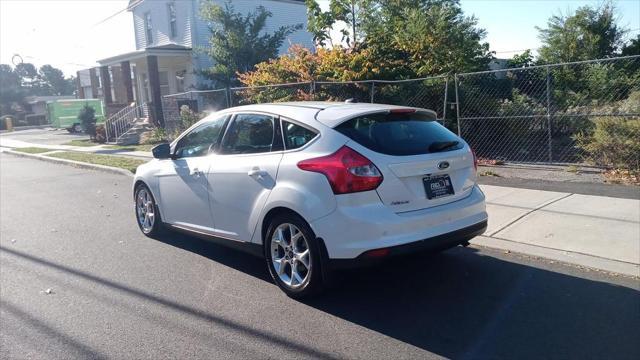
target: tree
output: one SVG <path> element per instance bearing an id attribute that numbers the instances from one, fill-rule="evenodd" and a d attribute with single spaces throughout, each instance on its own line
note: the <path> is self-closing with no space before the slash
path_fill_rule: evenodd
<path id="1" fill-rule="evenodd" d="M 50 65 L 43 65 L 38 72 L 38 77 L 40 81 L 41 92 L 48 95 L 71 95 L 75 88 L 73 77 L 65 78 L 62 71 Z"/>
<path id="2" fill-rule="evenodd" d="M 492 56 L 488 43 L 482 41 L 486 35 L 486 31 L 477 27 L 477 19 L 464 15 L 458 0 L 399 0 L 381 2 L 378 12 L 373 18 L 378 20 L 368 23 L 368 45 L 400 60 L 409 57 L 410 67 L 417 76 L 426 76 L 451 72 L 482 70 L 486 68 Z M 391 52 L 386 51 L 387 43 L 391 43 Z"/>
<path id="3" fill-rule="evenodd" d="M 309 32 L 313 34 L 313 39 L 316 45 L 321 46 L 326 46 L 328 42 L 332 47 L 333 45 L 330 32 L 336 20 L 330 11 L 324 12 L 322 11 L 318 3 L 314 0 L 306 0 L 305 3 L 307 7 L 308 16 L 307 29 Z"/>
<path id="4" fill-rule="evenodd" d="M 89 134 L 92 139 L 96 137 L 96 126 L 95 109 L 87 103 L 81 109 L 78 115 L 78 119 L 79 119 L 85 132 Z"/>
<path id="5" fill-rule="evenodd" d="M 623 42 L 623 38 L 626 30 L 620 27 L 616 22 L 615 8 L 610 1 L 598 7 L 585 6 L 578 8 L 573 15 L 554 15 L 548 20 L 547 28 L 538 28 L 539 36 L 543 44 L 539 51 L 539 60 L 544 63 L 554 63 L 578 61 L 610 57 L 618 55 Z"/>
<path id="6" fill-rule="evenodd" d="M 38 70 L 32 63 L 21 63 L 13 67 L 6 64 L 0 64 L 0 116 L 10 114 L 15 115 L 24 111 L 24 98 L 28 96 L 55 95 L 72 95 L 75 89 L 75 82 L 73 77 L 65 78 L 62 71 L 50 65 L 44 65 Z"/>
<path id="7" fill-rule="evenodd" d="M 393 1 L 375 0 L 331 0 L 329 11 L 323 13 L 315 1 L 307 0 L 310 29 L 319 45 L 324 45 L 330 38 L 329 30 L 334 26 L 347 25 L 343 30 L 343 43 L 353 51 L 365 50 L 369 53 L 368 62 L 375 68 L 379 68 L 383 64 L 389 64 L 394 69 L 380 69 L 374 73 L 386 73 L 391 78 L 434 75 L 449 72 L 485 69 L 491 57 L 488 44 L 481 41 L 485 36 L 485 31 L 477 27 L 477 20 L 473 17 L 464 16 L 458 0 L 397 0 Z"/>
<path id="8" fill-rule="evenodd" d="M 363 27 L 366 22 L 370 21 L 369 15 L 372 14 L 375 2 L 372 0 L 330 0 L 329 5 L 329 11 L 323 13 L 315 0 L 307 0 L 308 12 L 309 16 L 308 23 L 308 30 L 314 34 L 314 38 L 323 46 L 325 41 L 330 39 L 330 29 L 338 27 L 342 37 L 341 42 L 345 44 L 347 48 L 354 48 L 364 42 L 365 34 Z"/>
<path id="9" fill-rule="evenodd" d="M 531 55 L 531 50 L 527 49 L 527 50 L 520 54 L 515 54 L 512 58 L 508 60 L 507 64 L 509 68 L 521 68 L 530 66 L 534 65 L 534 58 L 532 54 Z"/>
<path id="10" fill-rule="evenodd" d="M 22 89 L 21 77 L 10 65 L 0 64 L 0 116 L 10 114 L 15 114 L 16 106 L 19 106 L 23 100 L 25 92 L 23 88 Z"/>
<path id="11" fill-rule="evenodd" d="M 301 24 L 293 26 L 283 26 L 271 34 L 263 32 L 267 19 L 271 17 L 271 13 L 261 6 L 257 7 L 255 12 L 251 12 L 246 15 L 235 11 L 230 1 L 226 2 L 224 8 L 210 0 L 203 3 L 201 11 L 201 17 L 212 24 L 209 28 L 211 34 L 209 40 L 210 47 L 204 50 L 211 59 L 214 65 L 210 68 L 203 71 L 203 75 L 224 87 L 228 87 L 238 84 L 237 72 L 246 72 L 252 70 L 256 64 L 276 57 L 279 49 L 288 35 L 302 28 Z"/>
<path id="12" fill-rule="evenodd" d="M 640 55 L 640 33 L 635 39 L 631 39 L 627 44 L 625 44 L 621 51 L 621 55 L 625 56 L 636 55 Z"/>

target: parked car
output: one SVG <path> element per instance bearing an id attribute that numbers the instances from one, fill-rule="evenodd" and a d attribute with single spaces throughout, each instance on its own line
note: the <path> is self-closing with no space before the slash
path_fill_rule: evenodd
<path id="1" fill-rule="evenodd" d="M 317 292 L 331 273 L 346 266 L 362 265 L 397 255 L 426 250 L 443 250 L 454 246 L 468 244 L 468 240 L 484 232 L 488 223 L 484 195 L 476 183 L 476 159 L 471 149 L 464 141 L 437 122 L 435 113 L 431 110 L 376 104 L 313 102 L 294 102 L 236 107 L 214 113 L 192 126 L 171 143 L 158 145 L 152 150 L 155 159 L 137 169 L 133 187 L 137 222 L 144 235 L 154 237 L 167 228 L 180 230 L 239 247 L 264 257 L 274 282 L 290 297 L 303 297 Z"/>

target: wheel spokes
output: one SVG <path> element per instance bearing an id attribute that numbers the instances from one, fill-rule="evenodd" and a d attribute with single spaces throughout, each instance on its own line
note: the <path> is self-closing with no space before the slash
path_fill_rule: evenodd
<path id="1" fill-rule="evenodd" d="M 136 212 L 138 217 L 138 221 L 142 229 L 146 233 L 151 231 L 154 225 L 155 215 L 155 206 L 151 196 L 150 196 L 149 192 L 142 188 L 138 193 L 136 199 Z"/>
<path id="2" fill-rule="evenodd" d="M 296 253 L 296 260 L 300 262 L 308 271 L 309 268 L 309 264 L 310 264 L 309 260 L 309 256 L 310 254 L 308 249 L 307 249 L 300 253 Z"/>
<path id="3" fill-rule="evenodd" d="M 288 286 L 293 287 L 301 286 L 308 278 L 312 265 L 311 263 L 310 252 L 307 241 L 302 231 L 294 225 L 289 223 L 283 223 L 276 228 L 271 239 L 271 250 L 273 267 L 280 280 Z"/>
<path id="4" fill-rule="evenodd" d="M 294 285 L 294 282 L 296 282 L 295 286 L 296 285 L 302 284 L 303 280 L 304 280 L 300 275 L 295 265 L 291 267 L 292 268 L 291 285 Z"/>

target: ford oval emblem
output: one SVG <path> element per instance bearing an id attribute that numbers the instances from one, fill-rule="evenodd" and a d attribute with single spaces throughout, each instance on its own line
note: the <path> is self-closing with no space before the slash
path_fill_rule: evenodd
<path id="1" fill-rule="evenodd" d="M 446 169 L 450 166 L 449 162 L 445 161 L 438 163 L 438 168 L 442 170 Z"/>

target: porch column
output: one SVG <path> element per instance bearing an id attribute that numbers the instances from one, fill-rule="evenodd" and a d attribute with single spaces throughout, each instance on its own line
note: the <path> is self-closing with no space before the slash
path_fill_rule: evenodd
<path id="1" fill-rule="evenodd" d="M 160 87 L 159 78 L 158 61 L 157 56 L 153 55 L 146 56 L 150 93 L 151 93 L 152 109 L 152 113 L 154 117 L 154 121 L 161 127 L 164 128 L 165 126 L 162 105 L 162 97 Z"/>
<path id="2" fill-rule="evenodd" d="M 106 105 L 113 103 L 112 97 L 111 94 L 111 83 L 109 71 L 109 67 L 107 66 L 101 66 L 100 69 L 100 74 L 103 93 L 104 100 Z"/>
<path id="3" fill-rule="evenodd" d="M 95 68 L 90 68 L 92 69 L 89 69 L 90 80 L 92 97 L 90 98 L 97 98 L 98 92 L 98 79 Z"/>
<path id="4" fill-rule="evenodd" d="M 126 99 L 128 104 L 132 103 L 134 100 L 133 90 L 131 76 L 131 70 L 129 61 L 121 61 L 121 67 L 122 83 L 124 84 L 126 95 Z"/>
<path id="5" fill-rule="evenodd" d="M 84 88 L 82 87 L 81 76 L 81 72 L 77 70 L 76 77 L 77 97 L 79 99 L 85 99 Z"/>

